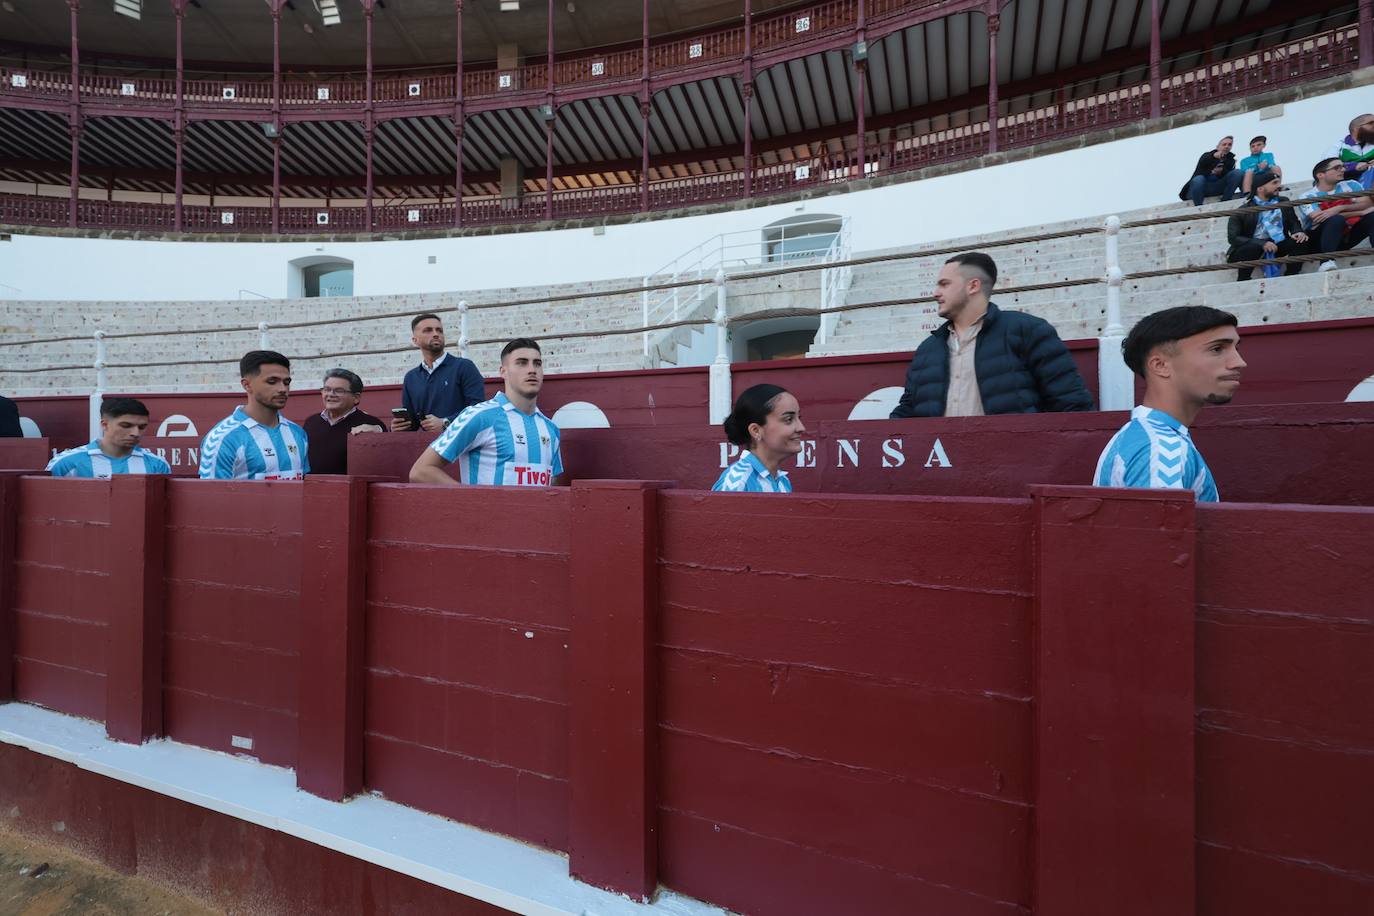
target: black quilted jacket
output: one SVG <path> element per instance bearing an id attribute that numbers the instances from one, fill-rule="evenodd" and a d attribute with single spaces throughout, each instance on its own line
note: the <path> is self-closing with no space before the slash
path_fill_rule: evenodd
<path id="1" fill-rule="evenodd" d="M 977 339 L 974 360 L 983 407 L 986 414 L 1081 411 L 1094 410 L 1094 402 L 1068 351 L 1051 324 L 1041 318 L 1021 312 L 1004 312 L 990 302 Z M 947 321 L 917 348 L 907 372 L 905 390 L 891 418 L 944 416 L 949 380 L 948 336 L 951 328 Z"/>

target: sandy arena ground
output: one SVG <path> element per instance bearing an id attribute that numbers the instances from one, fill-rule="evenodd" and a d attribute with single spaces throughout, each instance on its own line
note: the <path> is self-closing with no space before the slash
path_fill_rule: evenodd
<path id="1" fill-rule="evenodd" d="M 216 916 L 221 912 L 145 880 L 120 874 L 99 863 L 76 856 L 64 850 L 39 844 L 0 829 L 0 914 L 7 916 L 184 916 Z"/>

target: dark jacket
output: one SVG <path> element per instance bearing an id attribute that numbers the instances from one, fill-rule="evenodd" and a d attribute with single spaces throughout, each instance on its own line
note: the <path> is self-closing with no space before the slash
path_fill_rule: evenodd
<path id="1" fill-rule="evenodd" d="M 384 432 L 387 428 L 383 421 L 356 408 L 352 414 L 331 426 L 318 412 L 304 419 L 301 424 L 307 433 L 309 450 L 308 454 L 312 474 L 347 474 L 347 446 L 353 428 L 364 425 L 380 426 Z"/>
<path id="2" fill-rule="evenodd" d="M 403 378 L 402 406 L 420 418 L 431 415 L 447 420 L 452 420 L 467 407 L 487 400 L 482 375 L 471 360 L 448 353 L 441 364 L 430 373 L 426 372 L 422 365 L 412 368 Z"/>
<path id="3" fill-rule="evenodd" d="M 1238 212 L 1229 217 L 1227 230 L 1229 246 L 1228 258 L 1241 246 L 1256 241 L 1262 243 L 1271 239 L 1255 239 L 1260 214 L 1256 212 Z M 1304 232 L 1298 216 L 1296 207 L 1282 209 L 1284 234 L 1291 239 L 1295 233 Z M 1241 207 L 1249 207 L 1258 205 L 1252 196 L 1242 202 Z M 1275 196 L 1271 202 L 1285 202 L 1290 198 Z"/>
<path id="4" fill-rule="evenodd" d="M 1184 184 L 1179 193 L 1179 200 L 1190 200 L 1190 187 L 1192 179 L 1200 175 L 1212 176 L 1213 170 L 1219 163 L 1223 166 L 1221 174 L 1215 177 L 1221 178 L 1228 174 L 1237 167 L 1237 162 L 1234 152 L 1229 151 L 1219 161 L 1213 148 L 1200 156 L 1194 172 L 1189 181 Z"/>
<path id="5" fill-rule="evenodd" d="M 1068 351 L 1049 321 L 1022 312 L 1003 312 L 990 301 L 975 347 L 974 364 L 985 414 L 1084 411 L 1093 410 L 1094 402 Z M 920 344 L 907 371 L 905 390 L 897 407 L 889 416 L 893 418 L 944 416 L 949 382 L 949 321 L 945 323 Z"/>
<path id="6" fill-rule="evenodd" d="M 17 406 L 14 402 L 7 398 L 0 396 L 0 437 L 22 437 L 23 433 L 20 421 L 20 417 Z"/>

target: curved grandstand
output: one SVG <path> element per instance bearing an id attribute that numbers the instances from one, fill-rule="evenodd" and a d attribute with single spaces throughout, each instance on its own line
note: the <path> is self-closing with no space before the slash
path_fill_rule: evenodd
<path id="1" fill-rule="evenodd" d="M 118 9 L 108 4 L 19 3 L 7 14 L 0 73 L 0 221 L 25 225 L 240 234 L 390 233 L 656 211 L 868 180 L 1175 114 L 1285 86 L 1300 86 L 1371 63 L 1355 22 L 1369 11 L 1360 3 L 1082 3 L 1066 0 L 930 2 L 926 0 L 831 0 L 815 4 L 734 3 L 549 3 L 547 10 L 499 12 L 482 3 L 329 3 L 327 15 L 318 3 L 216 4 L 135 2 Z"/>

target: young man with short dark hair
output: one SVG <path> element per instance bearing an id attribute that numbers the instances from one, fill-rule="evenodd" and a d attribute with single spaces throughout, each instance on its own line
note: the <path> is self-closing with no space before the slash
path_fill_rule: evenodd
<path id="1" fill-rule="evenodd" d="M 411 320 L 412 342 L 421 352 L 422 362 L 407 372 L 403 380 L 402 403 L 407 415 L 396 417 L 393 422 L 393 431 L 411 431 L 419 429 L 433 433 L 439 433 L 466 408 L 486 400 L 484 383 L 480 372 L 471 360 L 446 353 L 442 320 L 435 314 L 422 314 Z"/>
<path id="2" fill-rule="evenodd" d="M 65 451 L 53 458 L 46 468 L 55 477 L 68 477 L 108 479 L 117 474 L 169 474 L 171 469 L 167 462 L 139 444 L 149 424 L 149 411 L 142 402 L 131 398 L 110 398 L 103 401 L 100 410 L 101 436 L 87 445 Z"/>
<path id="3" fill-rule="evenodd" d="M 501 352 L 500 372 L 505 389 L 490 400 L 466 409 L 421 455 L 410 470 L 410 482 L 423 483 L 456 484 L 445 469 L 448 464 L 458 461 L 462 484 L 548 486 L 563 473 L 559 428 L 537 408 L 536 399 L 543 382 L 542 352 L 537 342 L 526 337 L 510 341 Z"/>
<path id="4" fill-rule="evenodd" d="M 202 479 L 237 480 L 298 480 L 311 471 L 308 459 L 308 437 L 301 427 L 281 415 L 289 397 L 291 381 L 289 359 L 276 351 L 256 350 L 245 354 L 240 361 L 241 383 L 246 393 L 246 402 L 213 428 L 202 441 L 199 474 Z"/>
<path id="5" fill-rule="evenodd" d="M 359 406 L 364 388 L 362 380 L 355 372 L 341 368 L 334 368 L 325 373 L 321 391 L 323 410 L 306 418 L 302 424 L 308 436 L 311 471 L 315 474 L 347 474 L 347 442 L 353 435 L 386 431 L 381 420 L 361 410 Z"/>
<path id="6" fill-rule="evenodd" d="M 906 376 L 905 391 L 889 418 L 948 416 L 1041 412 L 1085 411 L 1093 409 L 1093 401 L 1065 345 L 1049 322 L 1026 313 L 1000 310 L 988 297 L 998 277 L 994 259 L 978 251 L 950 257 L 938 274 L 934 296 L 940 317 L 947 321 L 916 349 Z"/>
<path id="7" fill-rule="evenodd" d="M 1217 484 L 1187 430 L 1205 405 L 1229 403 L 1238 387 L 1245 364 L 1238 351 L 1240 340 L 1235 315 L 1205 306 L 1182 306 L 1159 311 L 1138 321 L 1122 344 L 1123 358 L 1135 374 L 1145 379 L 1145 394 L 1141 405 L 1132 410 L 1130 419 L 1101 452 L 1093 484 L 1104 487 L 1192 489 L 1198 502 L 1218 502 Z"/>
<path id="8" fill-rule="evenodd" d="M 1278 194 L 1282 180 L 1272 172 L 1262 171 L 1255 176 L 1253 195 L 1245 201 L 1241 209 L 1266 206 L 1271 208 L 1261 212 L 1239 212 L 1232 215 L 1228 222 L 1228 240 L 1230 245 L 1226 257 L 1227 262 L 1251 261 L 1263 259 L 1266 254 L 1282 257 L 1307 253 L 1309 238 L 1304 231 L 1294 208 L 1282 208 L 1275 205 L 1289 200 Z M 1243 282 L 1252 278 L 1254 267 L 1242 267 L 1237 269 L 1237 279 Z M 1303 268 L 1302 261 L 1285 264 L 1285 276 L 1298 274 Z"/>
<path id="9" fill-rule="evenodd" d="M 1345 166 L 1338 158 L 1331 157 L 1318 162 L 1312 171 L 1314 182 L 1313 187 L 1299 196 L 1299 200 L 1312 202 L 1295 208 L 1316 249 L 1323 253 L 1352 248 L 1360 242 L 1374 237 L 1374 194 L 1343 200 L 1322 200 L 1337 193 L 1357 193 L 1365 190 L 1359 182 L 1341 178 L 1345 173 Z M 1336 269 L 1336 261 L 1327 259 L 1318 266 L 1318 272 Z"/>
<path id="10" fill-rule="evenodd" d="M 1251 139 L 1249 143 L 1250 155 L 1240 160 L 1238 167 L 1243 176 L 1241 191 L 1246 195 L 1251 194 L 1254 174 L 1267 169 L 1282 178 L 1282 171 L 1277 164 L 1273 154 L 1266 151 L 1267 137 L 1260 135 Z"/>

